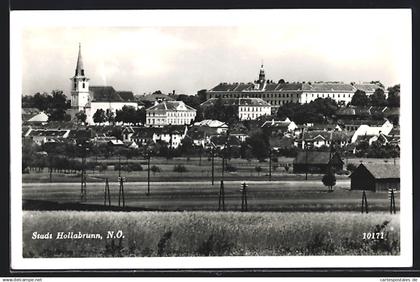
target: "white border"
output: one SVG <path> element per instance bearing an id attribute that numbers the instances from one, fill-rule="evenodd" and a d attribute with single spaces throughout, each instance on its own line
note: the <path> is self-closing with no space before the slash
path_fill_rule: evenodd
<path id="1" fill-rule="evenodd" d="M 408 46 L 402 46 L 401 52 L 405 53 L 405 60 L 401 63 L 399 71 L 403 76 L 401 92 L 401 161 L 401 256 L 315 256 L 259 257 L 204 257 L 134 258 L 68 258 L 46 259 L 22 259 L 22 219 L 21 142 L 21 94 L 22 87 L 21 40 L 22 32 L 25 27 L 78 26 L 82 27 L 93 26 L 105 27 L 118 26 L 204 26 L 272 25 L 276 23 L 276 18 L 285 13 L 296 13 L 302 16 L 318 15 L 339 12 L 343 10 L 209 10 L 119 11 L 11 11 L 11 81 L 10 106 L 11 118 L 10 122 L 11 162 L 11 265 L 12 269 L 154 269 L 227 268 L 314 268 L 337 267 L 412 267 L 412 123 L 411 102 L 412 98 L 411 71 L 411 38 Z M 392 13 L 398 13 L 406 18 L 408 31 L 411 36 L 411 10 L 407 9 L 389 10 L 375 9 L 377 10 L 357 10 L 359 12 L 380 13 L 389 13 L 392 20 Z M 348 12 L 356 10 L 346 10 Z"/>

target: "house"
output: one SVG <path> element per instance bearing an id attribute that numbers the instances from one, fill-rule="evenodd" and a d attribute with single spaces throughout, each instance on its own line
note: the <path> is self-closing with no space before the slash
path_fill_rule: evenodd
<path id="1" fill-rule="evenodd" d="M 329 131 L 320 130 L 316 131 L 305 131 L 300 138 L 295 140 L 295 146 L 304 149 L 308 147 L 320 148 L 324 146 L 328 147 L 332 144 L 336 146 L 342 147 L 348 144 L 350 138 L 345 132 L 339 131 Z"/>
<path id="2" fill-rule="evenodd" d="M 202 128 L 194 126 L 188 130 L 187 135 L 192 141 L 192 143 L 196 146 L 201 147 L 205 147 L 206 143 L 208 143 L 210 139 L 211 134 L 209 134 L 205 131 L 200 129 Z"/>
<path id="3" fill-rule="evenodd" d="M 195 122 L 194 125 L 196 127 L 206 127 L 214 129 L 217 134 L 221 134 L 226 133 L 228 129 L 229 129 L 227 124 L 223 122 L 217 120 L 213 120 L 207 119 L 199 122 Z"/>
<path id="4" fill-rule="evenodd" d="M 49 118 L 47 114 L 44 112 L 39 112 L 39 111 L 35 113 L 33 112 L 28 112 L 28 109 L 22 109 L 22 118 L 24 123 L 27 124 L 40 124 L 42 125 L 47 123 Z"/>
<path id="5" fill-rule="evenodd" d="M 146 110 L 146 126 L 155 127 L 162 127 L 166 125 L 187 125 L 191 124 L 194 120 L 196 116 L 196 110 L 193 108 L 187 105 L 182 101 L 164 101 L 162 102 L 158 102 L 153 106 L 147 109 Z"/>
<path id="6" fill-rule="evenodd" d="M 135 132 L 132 126 L 126 126 L 122 131 L 123 142 L 128 142 L 132 141 L 132 137 Z"/>
<path id="7" fill-rule="evenodd" d="M 338 153 L 323 152 L 311 151 L 305 152 L 298 152 L 296 157 L 293 162 L 293 173 L 305 173 L 307 172 L 312 173 L 326 173 L 330 168 L 336 171 L 342 170 L 344 163 Z"/>
<path id="8" fill-rule="evenodd" d="M 359 126 L 359 127 L 354 133 L 351 139 L 351 143 L 354 143 L 361 136 L 366 135 L 379 136 L 380 133 L 387 135 L 390 133 L 394 125 L 387 120 L 380 126 L 371 126 L 364 124 Z"/>
<path id="9" fill-rule="evenodd" d="M 383 191 L 387 191 L 389 189 L 400 189 L 400 169 L 399 165 L 385 164 L 368 164 L 362 163 L 356 168 L 350 176 L 351 182 L 351 190 Z"/>
<path id="10" fill-rule="evenodd" d="M 166 126 L 161 129 L 162 130 L 154 131 L 153 136 L 153 140 L 156 144 L 158 141 L 162 141 L 168 144 L 168 147 L 176 149 L 179 146 L 186 135 L 188 130 L 187 126 L 179 125 L 173 125 L 169 126 Z"/>
<path id="11" fill-rule="evenodd" d="M 297 126 L 295 123 L 288 118 L 284 119 L 286 120 L 280 121 L 276 121 L 273 119 L 270 121 L 265 121 L 261 127 L 261 128 L 266 129 L 267 129 L 273 132 L 274 131 L 279 132 L 277 131 L 284 132 L 293 132 L 296 130 Z"/>
<path id="12" fill-rule="evenodd" d="M 82 128 L 84 129 L 71 129 L 68 136 L 68 139 L 72 141 L 76 144 L 78 144 L 88 142 L 94 139 L 95 136 L 92 129 L 86 128 Z"/>
<path id="13" fill-rule="evenodd" d="M 223 150 L 224 148 L 239 149 L 241 145 L 241 142 L 238 137 L 230 135 L 218 135 L 216 136 L 211 136 L 210 138 L 210 142 L 209 147 L 212 147 L 217 149 L 218 150 Z"/>
<path id="14" fill-rule="evenodd" d="M 27 133 L 26 137 L 32 140 L 39 145 L 41 145 L 50 142 L 56 142 L 69 137 L 70 130 L 52 129 L 32 129 Z"/>
<path id="15" fill-rule="evenodd" d="M 136 128 L 134 129 L 135 131 L 131 137 L 131 141 L 132 139 L 137 145 L 141 146 L 145 146 L 150 145 L 154 143 L 153 138 L 154 133 L 160 132 L 162 128 L 156 128 L 142 127 L 140 128 Z"/>

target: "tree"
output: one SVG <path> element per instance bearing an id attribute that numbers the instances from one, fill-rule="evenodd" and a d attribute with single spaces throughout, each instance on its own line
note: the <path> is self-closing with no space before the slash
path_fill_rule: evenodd
<path id="1" fill-rule="evenodd" d="M 82 123 L 85 123 L 87 118 L 87 116 L 85 112 L 83 111 L 79 111 L 75 116 L 77 120 L 78 121 Z"/>
<path id="2" fill-rule="evenodd" d="M 153 173 L 154 176 L 156 172 L 161 172 L 161 171 L 160 167 L 159 167 L 155 165 L 154 164 L 151 168 L 151 170 Z"/>
<path id="3" fill-rule="evenodd" d="M 369 98 L 364 91 L 358 90 L 357 89 L 353 96 L 351 101 L 350 104 L 356 106 L 365 106 L 369 104 Z"/>
<path id="4" fill-rule="evenodd" d="M 385 95 L 383 89 L 379 88 L 378 87 L 370 97 L 370 104 L 373 106 L 386 106 L 387 104 L 386 96 Z"/>
<path id="5" fill-rule="evenodd" d="M 269 144 L 268 139 L 263 133 L 261 130 L 258 130 L 252 133 L 251 133 L 250 137 L 246 139 L 246 142 L 249 146 L 254 157 L 258 158 L 257 159 L 261 160 L 267 157 L 268 155 Z"/>
<path id="6" fill-rule="evenodd" d="M 107 109 L 106 112 L 106 120 L 110 123 L 114 123 L 115 121 L 115 116 L 113 112 L 111 110 Z"/>
<path id="7" fill-rule="evenodd" d="M 387 101 L 389 106 L 392 107 L 400 107 L 400 84 L 398 84 L 396 85 L 388 88 L 388 96 Z"/>
<path id="8" fill-rule="evenodd" d="M 260 175 L 260 173 L 262 170 L 261 166 L 255 166 L 254 170 L 255 168 L 255 170 L 258 174 L 259 177 Z"/>
<path id="9" fill-rule="evenodd" d="M 116 113 L 115 120 L 116 122 L 131 123 L 136 123 L 137 119 L 137 113 L 135 108 L 131 106 L 123 106 L 121 110 L 117 110 Z"/>
<path id="10" fill-rule="evenodd" d="M 203 112 L 203 115 L 205 119 L 210 119 L 217 120 L 230 124 L 236 123 L 239 119 L 237 106 L 224 104 L 222 98 L 219 97 L 215 102 L 214 104 L 205 108 Z"/>
<path id="11" fill-rule="evenodd" d="M 103 109 L 99 109 L 94 113 L 93 117 L 93 121 L 96 123 L 101 123 L 105 122 L 107 117 L 106 116 L 105 111 Z"/>
<path id="12" fill-rule="evenodd" d="M 333 190 L 333 185 L 334 187 L 336 183 L 336 179 L 334 173 L 330 170 L 329 169 L 328 173 L 323 176 L 322 181 L 325 186 L 329 187 L 329 191 L 332 192 Z"/>
<path id="13" fill-rule="evenodd" d="M 47 111 L 49 114 L 49 120 L 56 121 L 63 121 L 67 119 L 69 119 L 68 118 L 65 111 L 71 107 L 70 102 L 65 95 L 62 90 L 53 90 L 51 95 L 49 99 L 49 105 Z"/>
<path id="14" fill-rule="evenodd" d="M 144 124 L 146 123 L 146 110 L 143 106 L 142 108 L 138 108 L 136 112 L 136 114 L 135 123 L 139 123 Z"/>
<path id="15" fill-rule="evenodd" d="M 175 172 L 184 173 L 182 172 L 187 172 L 187 170 L 185 166 L 181 164 L 177 165 L 175 165 L 173 171 Z"/>

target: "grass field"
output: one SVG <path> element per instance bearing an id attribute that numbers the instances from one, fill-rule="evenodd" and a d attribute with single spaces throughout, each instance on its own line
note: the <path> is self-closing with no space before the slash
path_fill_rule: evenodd
<path id="1" fill-rule="evenodd" d="M 24 211 L 23 216 L 23 257 L 94 257 L 125 256 L 249 256 L 312 255 L 399 255 L 400 234 L 399 227 L 399 215 L 391 215 L 383 213 L 363 214 L 347 212 L 323 213 L 272 213 L 204 212 L 85 212 L 53 211 Z M 99 233 L 103 239 L 78 239 L 56 240 L 56 232 Z M 363 240 L 363 232 L 383 232 L 384 240 Z M 53 239 L 48 240 L 37 240 L 31 239 L 33 232 L 44 233 L 51 232 Z M 106 238 L 107 232 L 121 230 L 124 238 Z"/>
<path id="2" fill-rule="evenodd" d="M 349 191 L 350 183 L 347 179 L 337 181 L 334 192 L 330 192 L 319 180 L 297 181 L 247 181 L 248 185 L 247 189 L 248 211 L 360 211 L 362 191 Z M 149 210 L 174 211 L 213 211 L 218 209 L 218 202 L 220 183 L 216 182 L 213 187 L 209 181 L 185 182 L 152 182 L 150 187 L 151 195 L 146 197 L 147 183 L 143 182 L 136 183 L 130 182 L 124 184 L 125 206 L 143 208 Z M 31 184 L 23 184 L 23 200 L 36 200 L 51 201 L 61 203 L 80 203 L 80 183 L 33 183 Z M 224 185 L 225 191 L 225 202 L 226 210 L 237 211 L 241 210 L 241 202 L 240 181 L 225 181 Z M 369 211 L 389 211 L 389 202 L 387 192 L 366 192 L 369 205 Z M 104 205 L 104 183 L 87 183 L 87 201 L 83 204 L 91 204 Z M 111 181 L 110 185 L 111 199 L 111 205 L 118 206 L 118 198 L 119 184 Z M 399 194 L 396 194 L 396 201 L 397 211 L 399 208 Z"/>
<path id="3" fill-rule="evenodd" d="M 211 180 L 211 162 L 207 157 L 203 157 L 200 163 L 199 158 L 194 157 L 188 160 L 185 158 L 176 158 L 168 160 L 165 158 L 152 158 L 151 164 L 159 167 L 162 172 L 150 173 L 153 182 L 166 181 L 178 181 Z M 225 179 L 234 180 L 268 180 L 269 162 L 260 162 L 256 160 L 232 159 L 228 163 L 237 169 L 235 172 L 225 172 Z M 277 163 L 272 162 L 272 180 L 301 180 L 305 179 L 305 175 L 301 174 L 296 175 L 292 173 L 292 167 L 287 171 L 281 166 L 285 165 L 292 166 L 293 158 L 279 157 Z M 116 157 L 111 159 L 97 159 L 98 163 L 104 163 L 108 164 L 108 169 L 102 172 L 97 171 L 87 171 L 87 177 L 89 182 L 101 182 L 104 178 L 117 179 L 119 172 L 114 170 L 114 164 L 119 163 Z M 131 181 L 145 181 L 147 178 L 147 164 L 145 160 L 141 159 L 132 159 L 128 160 L 122 159 L 121 164 L 137 162 L 142 165 L 143 171 L 122 172 L 123 176 L 127 177 Z M 24 183 L 41 182 L 49 182 L 49 174 L 46 167 L 42 172 L 36 172 L 32 171 L 28 174 L 23 174 L 22 179 Z M 80 173 L 60 173 L 54 172 L 52 175 L 52 182 L 80 182 Z M 394 159 L 374 159 L 358 158 L 356 159 L 345 159 L 344 169 L 347 163 L 360 164 L 359 162 L 380 164 L 389 163 L 393 163 Z M 221 158 L 215 158 L 215 178 L 220 180 L 221 174 Z M 184 165 L 188 171 L 183 173 L 173 172 L 174 166 L 180 164 Z M 322 175 L 309 175 L 309 179 L 321 179 Z M 259 174 L 255 169 L 258 165 L 263 169 Z M 343 179 L 349 177 L 346 175 L 337 175 L 337 178 Z M 92 157 L 89 161 L 96 161 Z M 399 159 L 396 159 L 396 163 L 399 163 Z M 276 164 L 279 167 L 275 168 Z"/>

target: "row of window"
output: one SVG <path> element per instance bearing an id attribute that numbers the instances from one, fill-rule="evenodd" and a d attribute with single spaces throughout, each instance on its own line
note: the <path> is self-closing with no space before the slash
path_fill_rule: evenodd
<path id="1" fill-rule="evenodd" d="M 253 113 L 251 114 L 240 114 L 240 119 L 254 119 L 259 117 L 265 115 L 264 113 Z"/>
<path id="2" fill-rule="evenodd" d="M 327 93 L 323 93 L 319 94 L 319 93 L 315 95 L 318 98 L 346 98 L 346 94 L 342 93 L 344 94 Z M 348 93 L 347 96 L 349 98 L 351 98 L 351 93 Z M 315 97 L 313 93 L 312 92 L 311 97 Z M 306 97 L 308 97 L 308 95 L 306 92 Z"/>
<path id="3" fill-rule="evenodd" d="M 188 119 L 169 119 L 161 118 L 163 119 L 157 118 L 148 118 L 147 121 L 148 124 L 182 124 L 180 125 L 186 124 L 190 124 L 193 119 L 194 118 Z"/>
<path id="4" fill-rule="evenodd" d="M 263 108 L 270 108 L 268 107 L 240 107 L 240 109 L 238 110 L 243 111 L 252 111 L 256 112 L 260 111 L 259 112 L 263 111 Z"/>
<path id="5" fill-rule="evenodd" d="M 221 95 L 214 94 L 210 94 L 210 98 L 215 98 L 219 97 L 226 98 L 295 98 L 293 97 L 298 98 L 301 93 L 245 93 L 241 94 L 219 94 Z M 332 98 L 347 98 L 345 97 L 351 98 L 352 93 L 339 93 L 341 94 L 335 93 L 310 93 L 312 94 L 305 93 L 305 94 L 307 98 L 309 94 L 311 97 Z"/>

